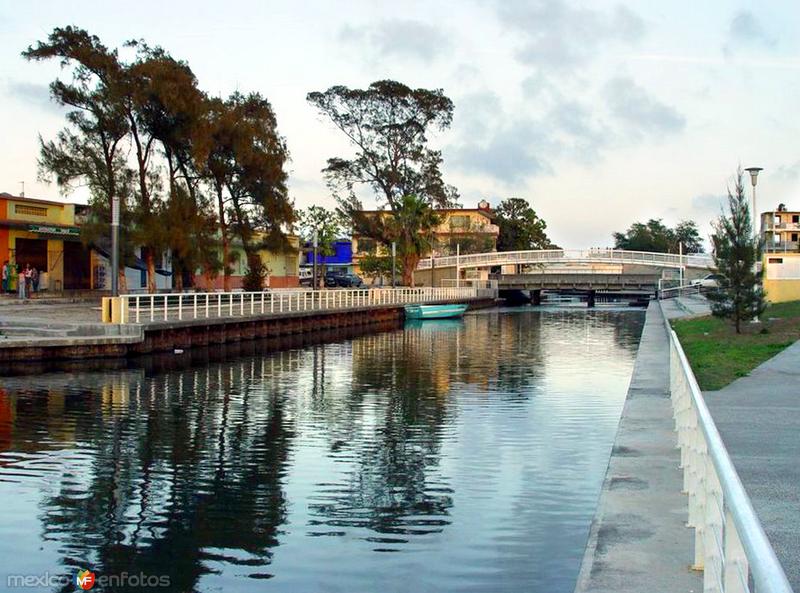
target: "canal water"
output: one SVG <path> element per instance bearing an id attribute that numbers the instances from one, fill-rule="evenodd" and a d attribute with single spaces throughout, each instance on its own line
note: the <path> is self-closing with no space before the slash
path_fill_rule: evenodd
<path id="1" fill-rule="evenodd" d="M 115 367 L 0 378 L 0 589 L 22 577 L 49 576 L 26 590 L 73 591 L 78 570 L 92 570 L 100 590 L 340 592 L 572 592 L 631 374 L 644 317 L 640 310 L 517 309 L 478 311 L 456 321 L 429 321 L 390 331 L 266 354 L 257 341 L 237 354 L 220 349 L 118 363 Z"/>

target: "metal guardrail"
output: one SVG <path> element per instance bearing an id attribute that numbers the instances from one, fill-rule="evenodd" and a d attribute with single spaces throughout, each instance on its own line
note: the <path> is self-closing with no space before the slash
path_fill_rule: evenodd
<path id="1" fill-rule="evenodd" d="M 456 267 L 463 268 L 515 264 L 578 263 L 607 263 L 652 265 L 673 268 L 690 267 L 712 269 L 714 265 L 712 256 L 704 254 L 684 255 L 611 249 L 559 250 L 545 250 L 498 252 L 440 257 L 434 258 L 433 267 Z M 419 261 L 417 270 L 432 269 L 431 257 Z"/>
<path id="2" fill-rule="evenodd" d="M 465 287 L 445 287 L 441 288 L 419 287 L 415 288 L 390 288 L 322 290 L 290 290 L 251 292 L 187 293 L 153 294 L 129 294 L 120 296 L 120 319 L 122 324 L 133 323 L 163 322 L 179 320 L 244 317 L 259 315 L 317 311 L 342 310 L 372 306 L 433 302 L 437 301 L 496 297 L 497 290 L 489 288 Z"/>
<path id="3" fill-rule="evenodd" d="M 680 296 L 695 295 L 703 293 L 703 287 L 699 284 L 690 284 L 686 285 L 659 289 L 658 293 L 658 297 L 660 300 L 680 297 Z"/>
<path id="4" fill-rule="evenodd" d="M 695 529 L 694 568 L 704 570 L 704 591 L 722 593 L 794 593 L 750 501 L 706 405 L 700 389 L 676 334 L 665 320 L 670 338 L 670 376 L 671 396 L 684 476 L 684 491 L 688 493 L 688 525 Z"/>

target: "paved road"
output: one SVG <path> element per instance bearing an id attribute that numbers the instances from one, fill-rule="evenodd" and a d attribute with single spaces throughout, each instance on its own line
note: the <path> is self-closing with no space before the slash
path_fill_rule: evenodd
<path id="1" fill-rule="evenodd" d="M 685 526 L 688 511 L 686 498 L 682 493 L 682 473 L 679 468 L 680 454 L 676 446 L 671 401 L 669 397 L 669 359 L 668 338 L 658 303 L 652 302 L 649 308 L 626 401 L 575 591 L 579 593 L 685 593 L 702 590 L 702 574 L 689 570 L 693 553 L 693 531 Z"/>
<path id="2" fill-rule="evenodd" d="M 800 341 L 796 343 L 757 368 L 748 376 L 740 379 L 719 391 L 704 393 L 705 399 L 745 488 L 752 500 L 754 507 L 795 591 L 800 591 Z"/>

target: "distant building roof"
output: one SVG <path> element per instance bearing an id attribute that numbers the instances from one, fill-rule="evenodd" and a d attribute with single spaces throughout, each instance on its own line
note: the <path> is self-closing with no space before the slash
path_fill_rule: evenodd
<path id="1" fill-rule="evenodd" d="M 7 192 L 0 192 L 0 199 L 7 199 L 17 201 L 22 201 L 42 204 L 46 204 L 63 206 L 67 205 L 86 206 L 85 204 L 81 204 L 70 202 L 47 200 L 36 198 L 32 198 L 24 196 L 15 196 Z"/>

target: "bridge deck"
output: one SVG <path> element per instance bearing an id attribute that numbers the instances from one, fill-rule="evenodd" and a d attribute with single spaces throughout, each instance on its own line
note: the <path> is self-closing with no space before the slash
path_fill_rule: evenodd
<path id="1" fill-rule="evenodd" d="M 649 292 L 656 290 L 660 276 L 647 274 L 554 274 L 540 273 L 531 274 L 499 275 L 498 280 L 498 287 L 502 289 L 536 290 L 543 289 L 609 290 L 630 290 L 635 289 Z"/>

